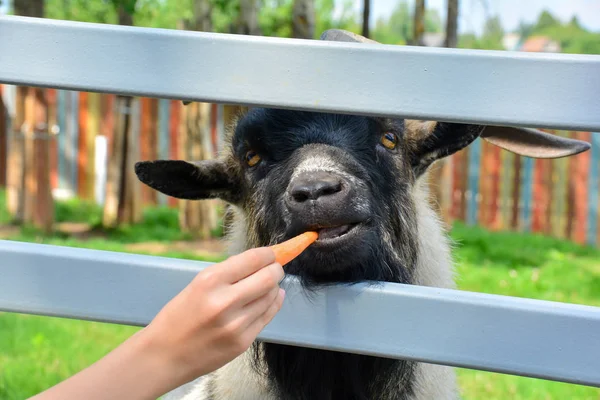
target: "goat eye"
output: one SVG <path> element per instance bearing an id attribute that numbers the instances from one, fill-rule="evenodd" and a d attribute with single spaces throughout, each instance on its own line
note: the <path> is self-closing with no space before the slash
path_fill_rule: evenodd
<path id="1" fill-rule="evenodd" d="M 245 157 L 247 164 L 251 167 L 255 166 L 257 164 L 261 161 L 261 158 L 256 151 L 251 150 L 246 153 Z"/>
<path id="2" fill-rule="evenodd" d="M 387 148 L 391 150 L 395 149 L 397 144 L 397 137 L 394 133 L 388 132 L 383 135 L 381 139 L 381 143 Z"/>

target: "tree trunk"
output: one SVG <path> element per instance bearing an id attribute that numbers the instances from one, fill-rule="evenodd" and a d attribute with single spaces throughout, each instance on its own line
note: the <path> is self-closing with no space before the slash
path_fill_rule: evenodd
<path id="1" fill-rule="evenodd" d="M 258 36 L 262 34 L 259 26 L 258 22 L 259 0 L 240 0 L 240 12 L 237 29 L 237 34 L 248 35 L 253 35 Z"/>
<path id="2" fill-rule="evenodd" d="M 294 0 L 292 14 L 292 34 L 294 38 L 309 39 L 314 38 L 315 22 L 315 13 L 314 0 Z"/>
<path id="3" fill-rule="evenodd" d="M 133 15 L 128 12 L 127 11 L 123 5 L 119 5 L 117 10 L 118 16 L 118 21 L 119 25 L 128 26 L 133 26 Z"/>
<path id="4" fill-rule="evenodd" d="M 50 127 L 48 115 L 48 103 L 45 89 L 28 87 L 18 89 L 18 103 L 16 123 L 11 142 L 11 151 L 15 153 L 11 157 L 11 169 L 21 169 L 11 174 L 11 186 L 8 192 L 8 207 L 14 219 L 19 222 L 31 225 L 48 232 L 52 230 L 54 215 L 54 207 L 51 193 L 50 174 L 50 142 L 53 138 L 50 133 Z M 14 4 L 15 14 L 25 16 L 40 18 L 44 18 L 44 0 L 15 0 Z"/>
<path id="5" fill-rule="evenodd" d="M 210 103 L 191 103 L 183 108 L 180 129 L 180 153 L 187 161 L 199 161 L 213 158 L 210 127 Z M 200 238 L 207 238 L 211 236 L 212 230 L 216 228 L 218 222 L 216 204 L 216 200 L 205 200 L 199 201 L 179 200 L 179 217 L 181 229 L 186 232 Z M 212 3 L 208 0 L 194 0 L 194 20 L 186 26 L 187 30 L 191 30 L 208 32 L 212 31 Z"/>
<path id="6" fill-rule="evenodd" d="M 212 159 L 213 155 L 210 132 L 210 103 L 192 103 L 183 109 L 181 136 L 181 153 L 186 160 L 193 161 Z M 218 220 L 217 216 L 216 201 L 211 200 L 193 201 L 182 200 L 180 203 L 180 224 L 183 231 L 204 239 L 211 237 L 211 231 L 217 227 Z"/>
<path id="7" fill-rule="evenodd" d="M 208 32 L 212 31 L 212 2 L 209 0 L 194 0 L 193 9 L 193 21 L 188 29 L 191 30 L 203 32 Z"/>
<path id="8" fill-rule="evenodd" d="M 457 47 L 458 42 L 457 25 L 458 18 L 459 0 L 447 0 L 447 11 L 446 30 L 445 47 L 453 48 Z"/>
<path id="9" fill-rule="evenodd" d="M 233 29 L 237 34 L 260 36 L 262 33 L 258 24 L 259 0 L 240 0 L 240 14 L 236 25 Z M 238 105 L 223 105 L 223 118 L 225 129 L 228 130 L 232 128 L 236 119 L 247 110 L 247 107 L 243 107 Z"/>
<path id="10" fill-rule="evenodd" d="M 12 122 L 8 148 L 7 191 L 7 209 L 12 218 L 15 223 L 23 223 L 24 194 L 25 175 L 24 158 L 24 148 L 25 142 L 23 132 L 25 117 L 25 95 L 28 89 L 25 87 L 16 87 L 16 104 L 15 117 Z"/>
<path id="11" fill-rule="evenodd" d="M 6 187 L 6 168 L 7 164 L 6 162 L 8 138 L 7 140 L 8 120 L 8 112 L 5 107 L 2 95 L 3 95 L 3 88 L 0 84 L 0 187 Z"/>
<path id="12" fill-rule="evenodd" d="M 425 11 L 426 7 L 425 4 L 425 0 L 416 0 L 415 5 L 413 32 L 412 45 L 423 46 L 423 35 L 425 30 L 425 26 L 424 22 L 425 18 Z"/>
<path id="13" fill-rule="evenodd" d="M 369 26 L 370 12 L 370 0 L 363 0 L 363 13 L 362 32 L 362 36 L 369 38 L 370 32 Z"/>
<path id="14" fill-rule="evenodd" d="M 133 98 L 129 96 L 122 96 L 118 95 L 115 102 L 115 110 L 116 122 L 113 129 L 113 138 L 108 163 L 106 189 L 103 216 L 103 226 L 108 227 L 113 227 L 123 224 L 131 224 L 141 221 L 139 197 L 140 184 L 134 174 L 133 167 L 139 153 L 139 141 L 134 140 L 134 130 L 132 126 L 132 115 L 137 116 L 133 111 Z M 133 26 L 133 16 L 126 11 L 122 4 L 117 9 L 119 25 Z"/>
<path id="15" fill-rule="evenodd" d="M 15 15 L 42 18 L 44 17 L 44 0 L 14 0 L 14 9 Z"/>

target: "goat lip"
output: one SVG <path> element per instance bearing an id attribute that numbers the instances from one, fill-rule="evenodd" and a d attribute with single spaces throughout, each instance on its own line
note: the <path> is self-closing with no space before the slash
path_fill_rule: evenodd
<path id="1" fill-rule="evenodd" d="M 316 243 L 327 243 L 336 241 L 344 237 L 354 231 L 358 224 L 345 224 L 332 227 L 322 228 L 317 230 L 319 236 Z"/>

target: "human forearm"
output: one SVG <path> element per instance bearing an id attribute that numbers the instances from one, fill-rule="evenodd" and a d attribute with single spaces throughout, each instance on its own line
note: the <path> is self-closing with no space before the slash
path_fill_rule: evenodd
<path id="1" fill-rule="evenodd" d="M 184 383 L 181 377 L 177 377 L 178 369 L 170 359 L 169 354 L 162 354 L 158 346 L 153 345 L 148 330 L 144 328 L 126 341 L 105 357 L 67 380 L 32 398 L 32 400 L 59 400 L 81 399 L 96 400 L 121 399 L 136 400 L 157 399 L 165 393 Z"/>

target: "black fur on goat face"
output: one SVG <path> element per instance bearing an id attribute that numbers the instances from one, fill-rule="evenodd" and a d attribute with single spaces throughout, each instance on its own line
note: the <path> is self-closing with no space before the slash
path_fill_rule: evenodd
<path id="1" fill-rule="evenodd" d="M 411 193 L 414 183 L 432 161 L 465 147 L 478 136 L 484 127 L 455 124 L 421 124 L 417 122 L 359 116 L 258 108 L 251 110 L 238 122 L 224 159 L 193 164 L 181 161 L 163 161 L 137 164 L 136 171 L 141 180 L 155 189 L 179 198 L 196 199 L 220 197 L 243 211 L 247 226 L 247 247 L 265 246 L 280 242 L 308 230 L 319 231 L 319 239 L 286 267 L 286 272 L 299 276 L 306 287 L 336 282 L 385 281 L 411 283 L 418 250 L 416 212 Z"/>
<path id="2" fill-rule="evenodd" d="M 242 204 L 246 213 L 250 230 L 255 233 L 258 245 L 278 243 L 308 230 L 319 231 L 319 240 L 286 267 L 288 273 L 298 275 L 305 286 L 333 282 L 356 282 L 366 280 L 410 282 L 416 259 L 415 216 L 410 190 L 414 177 L 410 167 L 409 155 L 405 153 L 401 142 L 404 134 L 404 122 L 354 116 L 266 109 L 258 109 L 250 112 L 237 126 L 232 142 L 233 155 L 240 163 L 246 189 Z M 253 165 L 252 157 L 259 157 L 260 161 Z"/>

